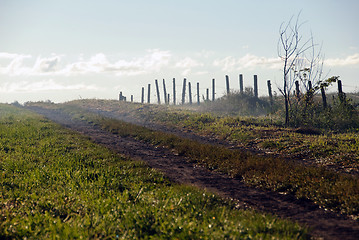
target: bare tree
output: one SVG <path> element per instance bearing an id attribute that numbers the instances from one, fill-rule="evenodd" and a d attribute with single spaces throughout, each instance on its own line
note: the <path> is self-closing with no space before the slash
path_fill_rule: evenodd
<path id="1" fill-rule="evenodd" d="M 307 50 L 313 48 L 313 39 L 311 38 L 303 41 L 303 36 L 300 32 L 300 28 L 304 24 L 299 22 L 300 14 L 299 12 L 295 21 L 293 21 L 293 17 L 286 23 L 282 23 L 279 30 L 279 35 L 280 35 L 277 47 L 278 55 L 283 62 L 283 87 L 278 89 L 284 97 L 285 107 L 285 124 L 288 125 L 289 123 L 289 111 L 291 88 L 292 90 L 295 80 L 299 77 L 297 68 L 300 59 Z"/>

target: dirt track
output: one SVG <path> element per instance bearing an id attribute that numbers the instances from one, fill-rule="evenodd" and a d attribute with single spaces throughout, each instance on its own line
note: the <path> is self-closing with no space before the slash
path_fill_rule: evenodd
<path id="1" fill-rule="evenodd" d="M 186 161 L 184 157 L 173 154 L 170 150 L 163 148 L 157 148 L 145 143 L 137 141 L 131 138 L 121 138 L 115 135 L 80 121 L 74 121 L 67 115 L 57 110 L 51 110 L 32 107 L 31 109 L 36 112 L 43 115 L 49 119 L 88 136 L 95 142 L 110 148 L 119 153 L 147 162 L 149 166 L 159 169 L 172 180 L 179 183 L 191 184 L 217 193 L 223 196 L 237 200 L 240 206 L 245 207 L 249 207 L 274 214 L 284 218 L 289 218 L 305 225 L 313 229 L 312 233 L 316 237 L 327 239 L 358 239 L 359 233 L 359 222 L 321 209 L 312 203 L 308 201 L 299 200 L 292 196 L 286 195 L 260 190 L 246 186 L 244 183 L 237 179 L 229 178 L 228 176 L 213 172 Z"/>

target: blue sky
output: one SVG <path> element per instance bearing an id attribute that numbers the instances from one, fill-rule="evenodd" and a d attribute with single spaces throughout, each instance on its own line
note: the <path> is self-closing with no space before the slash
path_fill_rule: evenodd
<path id="1" fill-rule="evenodd" d="M 120 90 L 127 96 L 133 95 L 136 101 L 140 100 L 141 88 L 154 83 L 154 79 L 166 79 L 168 88 L 172 86 L 172 78 L 176 78 L 179 90 L 184 77 L 193 84 L 200 82 L 201 95 L 205 94 L 206 88 L 211 88 L 211 79 L 215 77 L 218 86 L 216 90 L 218 96 L 224 93 L 224 75 L 230 75 L 231 89 L 238 90 L 238 74 L 243 73 L 245 86 L 252 86 L 254 73 L 258 75 L 260 95 L 266 95 L 266 80 L 271 79 L 275 90 L 281 86 L 281 63 L 277 53 L 277 46 L 280 24 L 302 11 L 300 18 L 301 22 L 305 22 L 302 29 L 303 36 L 307 37 L 312 32 L 317 43 L 322 44 L 322 52 L 325 56 L 324 71 L 329 76 L 340 76 L 344 85 L 344 91 L 359 91 L 359 29 L 357 25 L 359 21 L 359 1 L 351 0 L 335 1 L 331 0 L 301 1 L 276 0 L 270 1 L 258 1 L 227 0 L 215 1 L 133 0 L 129 1 L 115 0 L 92 1 L 74 0 L 49 1 L 45 0 L 0 0 L 0 102 L 49 100 L 60 102 L 81 98 L 95 98 L 116 99 Z"/>

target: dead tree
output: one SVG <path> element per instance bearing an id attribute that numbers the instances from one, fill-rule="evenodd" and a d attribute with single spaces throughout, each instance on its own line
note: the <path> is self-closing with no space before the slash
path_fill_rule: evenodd
<path id="1" fill-rule="evenodd" d="M 302 24 L 299 22 L 300 13 L 299 13 L 294 23 L 293 21 L 293 16 L 288 23 L 282 23 L 279 30 L 279 38 L 277 51 L 279 56 L 283 62 L 283 87 L 278 89 L 284 97 L 285 111 L 285 124 L 288 125 L 289 123 L 289 115 L 290 93 L 296 78 L 295 66 L 297 65 L 299 59 L 308 49 L 312 48 L 312 39 L 306 40 L 308 41 L 303 41 L 303 37 L 300 32 Z"/>

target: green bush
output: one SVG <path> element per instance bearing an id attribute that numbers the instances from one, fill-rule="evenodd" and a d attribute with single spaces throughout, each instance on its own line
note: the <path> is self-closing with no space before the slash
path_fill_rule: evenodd
<path id="1" fill-rule="evenodd" d="M 314 98 L 310 98 L 307 100 L 297 101 L 296 104 L 291 104 L 290 111 L 290 125 L 293 127 L 314 127 L 314 128 L 338 131 L 354 130 L 359 128 L 359 117 L 358 110 L 356 110 L 356 106 L 351 99 L 346 98 L 344 94 L 341 96 L 333 96 L 331 104 L 324 108 L 322 104 Z"/>

